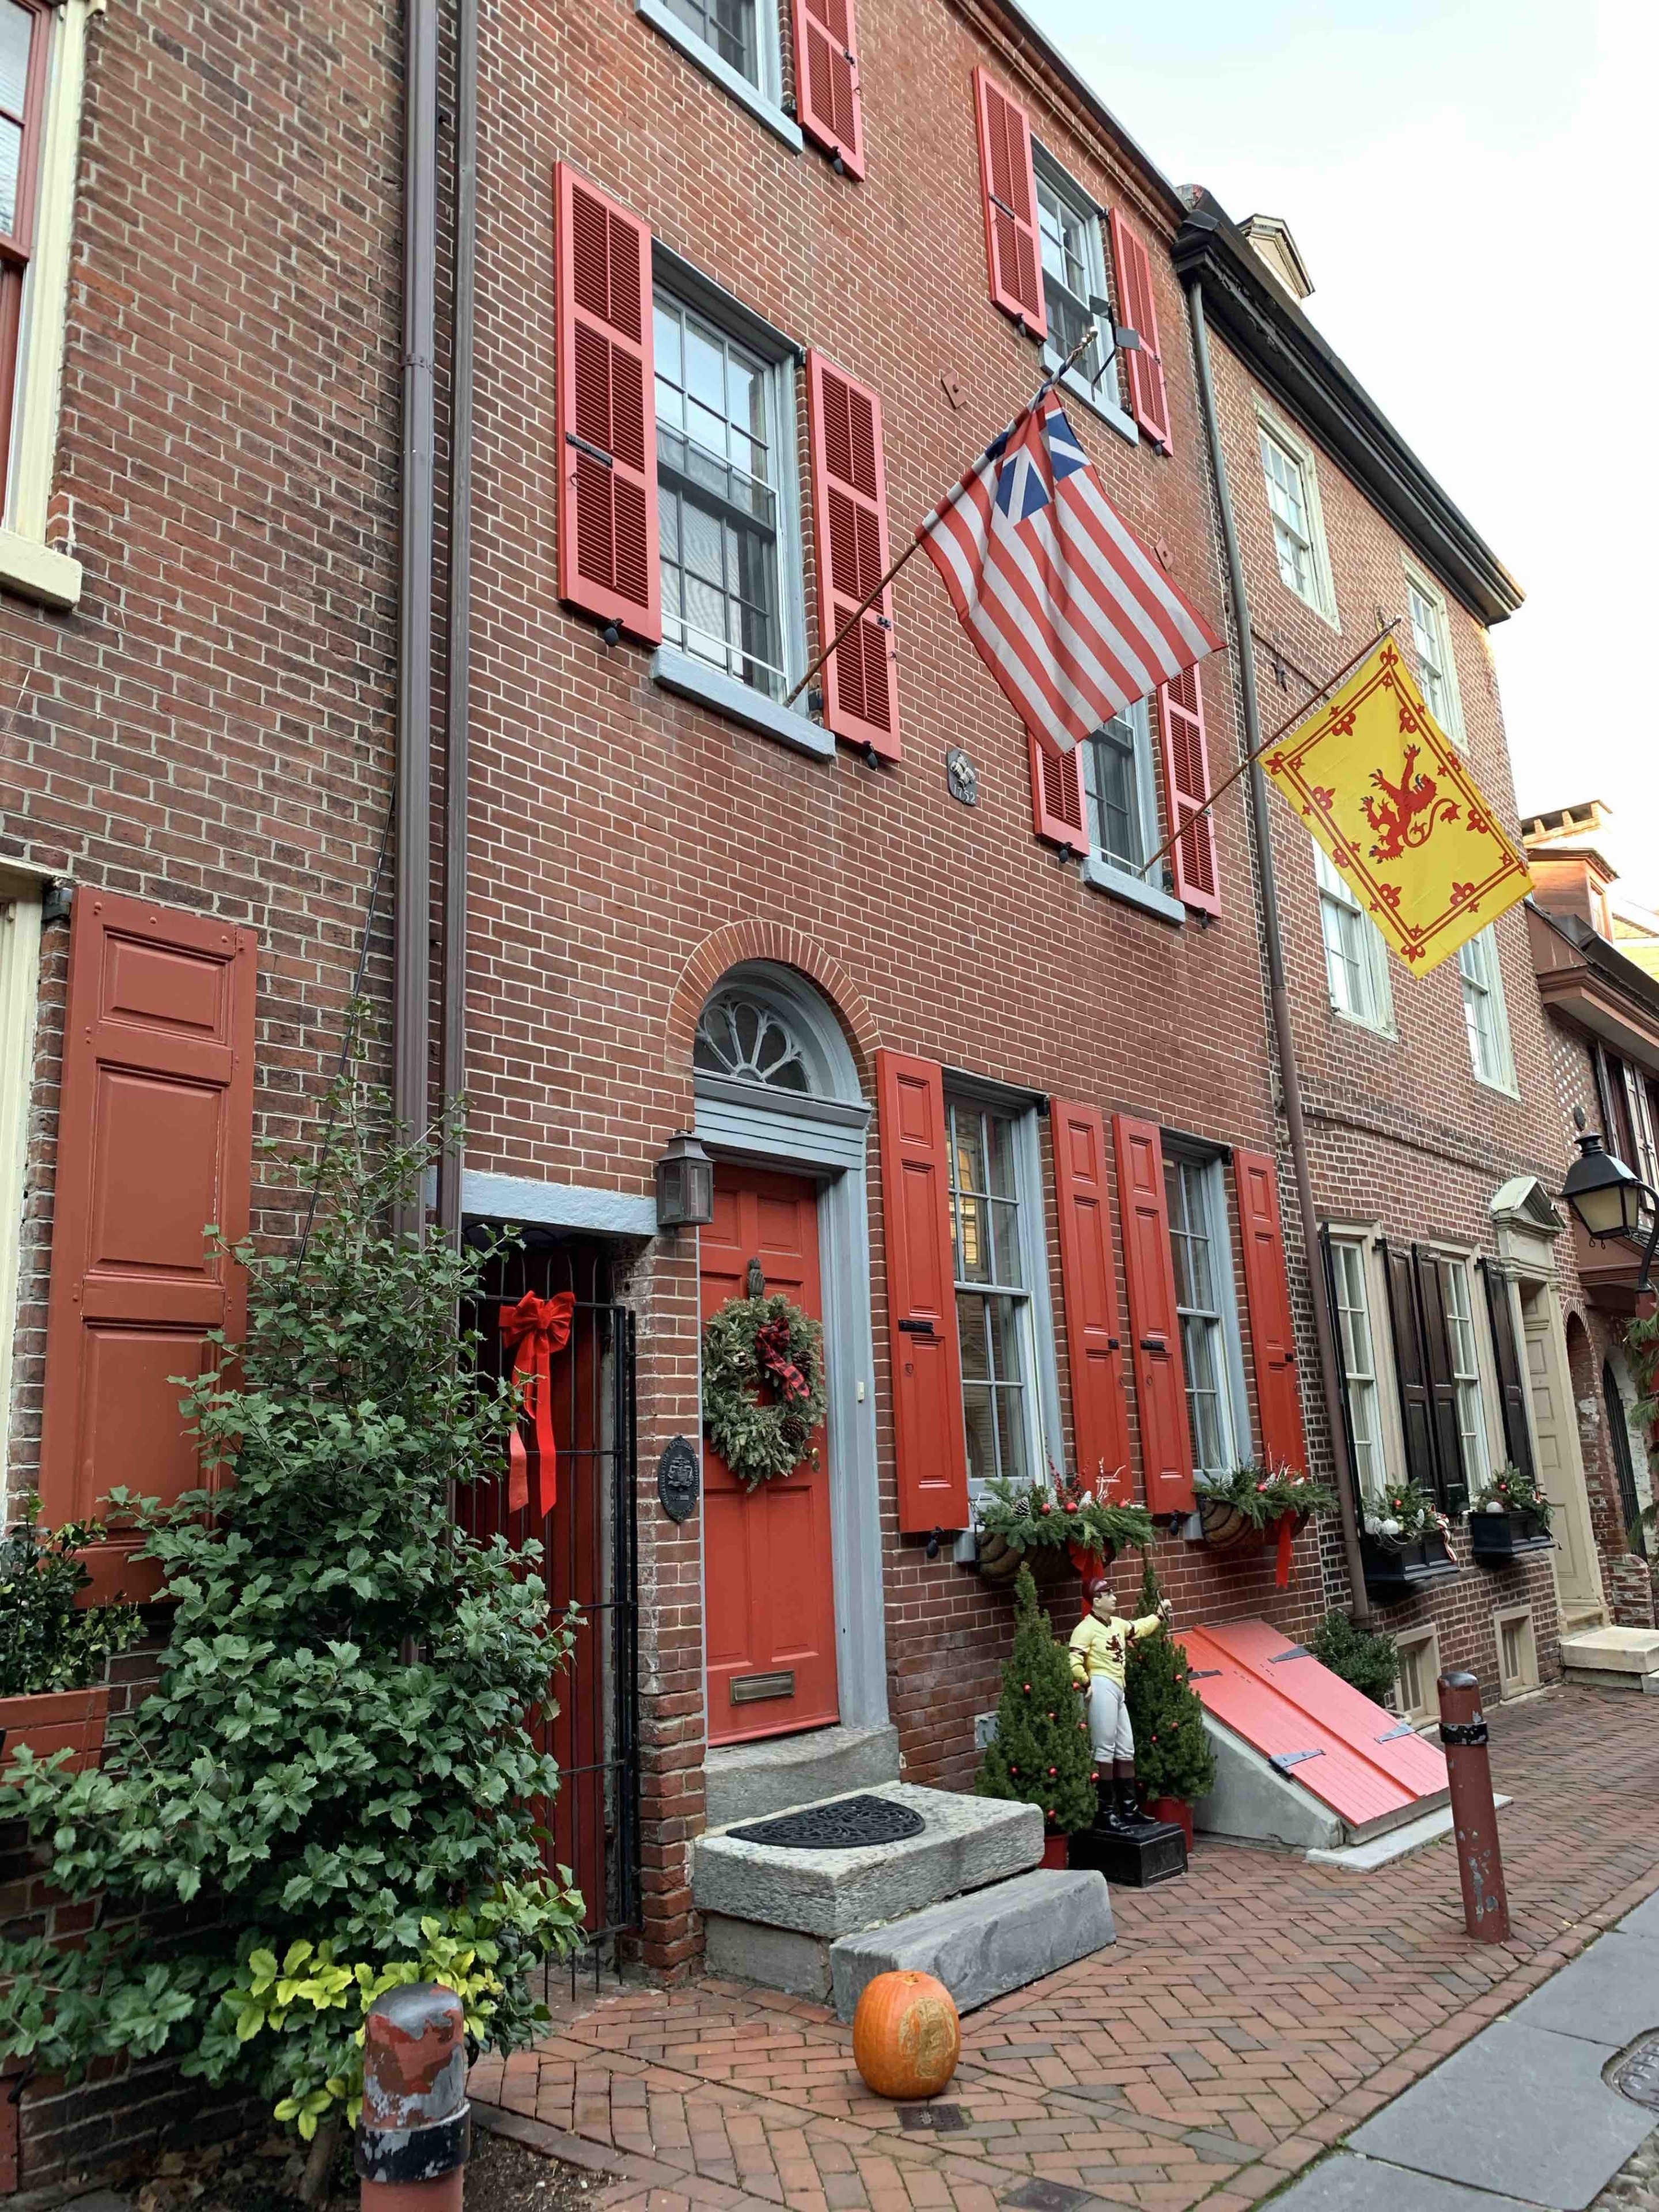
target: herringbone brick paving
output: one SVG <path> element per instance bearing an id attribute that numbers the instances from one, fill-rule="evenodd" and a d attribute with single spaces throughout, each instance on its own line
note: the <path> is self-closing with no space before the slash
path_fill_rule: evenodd
<path id="1" fill-rule="evenodd" d="M 1516 1801 L 1500 1817 L 1513 1934 L 1505 1946 L 1475 1945 L 1464 1936 L 1455 1858 L 1449 1840 L 1366 1875 L 1315 1868 L 1292 1852 L 1200 1842 L 1188 1880 L 1146 1893 L 1114 1892 L 1117 1945 L 969 2015 L 947 2110 L 896 2106 L 867 2093 L 851 2062 L 850 2032 L 822 2006 L 710 1978 L 675 1989 L 617 1991 L 561 2005 L 538 2048 L 474 2068 L 470 2093 L 487 2123 L 621 2179 L 592 2200 L 607 2212 L 792 2207 L 793 2212 L 989 2212 L 1036 2181 L 1149 2212 L 1243 2212 L 1535 1986 L 1659 1884 L 1659 1704 L 1638 1697 L 1562 1688 L 1490 1715 L 1495 1781 Z"/>

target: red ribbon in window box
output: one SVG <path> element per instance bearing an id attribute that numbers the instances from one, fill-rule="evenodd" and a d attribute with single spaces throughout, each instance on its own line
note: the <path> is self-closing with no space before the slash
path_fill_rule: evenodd
<path id="1" fill-rule="evenodd" d="M 1275 1579 L 1276 1586 L 1281 1589 L 1288 1587 L 1291 1575 L 1293 1541 L 1300 1524 L 1300 1516 L 1287 1513 L 1279 1516 L 1277 1526 L 1276 1565 Z"/>
<path id="2" fill-rule="evenodd" d="M 514 1304 L 503 1304 L 499 1316 L 502 1346 L 514 1356 L 514 1380 L 522 1389 L 522 1410 L 531 1415 L 535 1449 L 533 1521 L 538 1525 L 553 1510 L 556 1498 L 556 1447 L 551 1414 L 550 1358 L 568 1342 L 575 1301 L 573 1292 L 564 1291 L 545 1300 L 528 1291 Z M 532 1503 L 529 1457 L 520 1423 L 515 1423 L 509 1445 L 508 1507 L 517 1510 Z"/>

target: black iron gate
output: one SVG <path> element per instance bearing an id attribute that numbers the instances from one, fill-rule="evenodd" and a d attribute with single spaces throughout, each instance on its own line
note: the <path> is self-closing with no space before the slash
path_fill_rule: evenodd
<path id="1" fill-rule="evenodd" d="M 532 1291 L 543 1298 L 569 1291 L 574 1298 L 569 1342 L 551 1361 L 552 1413 L 557 1445 L 556 1501 L 542 1528 L 532 1529 L 529 1510 L 508 1509 L 507 1470 L 463 1496 L 459 1509 L 465 1524 L 478 1535 L 501 1531 L 514 1547 L 538 1534 L 544 1547 L 542 1572 L 556 1613 L 574 1601 L 582 1619 L 570 1659 L 551 1688 L 556 1711 L 539 1723 L 539 1739 L 558 1760 L 562 1785 L 548 1814 L 547 1864 L 568 1868 L 583 1894 L 590 1947 L 638 1923 L 640 1878 L 637 1662 L 638 1611 L 635 1316 L 611 1299 L 608 1257 L 602 1248 L 529 1231 L 524 1248 L 489 1263 L 473 1323 L 481 1335 L 480 1366 L 490 1375 L 506 1371 L 498 1326 L 501 1309 Z"/>

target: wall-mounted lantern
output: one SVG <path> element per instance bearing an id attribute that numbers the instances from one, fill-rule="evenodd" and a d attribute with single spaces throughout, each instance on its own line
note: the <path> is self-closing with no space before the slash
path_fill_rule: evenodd
<path id="1" fill-rule="evenodd" d="M 654 1165 L 658 1229 L 707 1225 L 714 1219 L 714 1164 L 695 1136 L 682 1130 L 671 1138 L 664 1154 Z"/>

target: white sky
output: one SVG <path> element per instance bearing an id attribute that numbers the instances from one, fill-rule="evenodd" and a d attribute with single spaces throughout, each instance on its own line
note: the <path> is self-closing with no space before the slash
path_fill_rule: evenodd
<path id="1" fill-rule="evenodd" d="M 1654 452 L 1651 191 L 1659 12 L 1652 0 L 1186 0 L 1179 9 L 1114 9 L 1106 31 L 1099 0 L 1024 0 L 1171 182 L 1205 184 L 1234 217 L 1270 212 L 1289 222 L 1316 288 L 1307 311 L 1528 593 L 1522 611 L 1492 633 L 1522 811 L 1600 797 L 1617 813 L 1605 842 L 1629 894 L 1659 906 L 1659 716 L 1651 702 L 1659 575 L 1659 471 Z"/>

